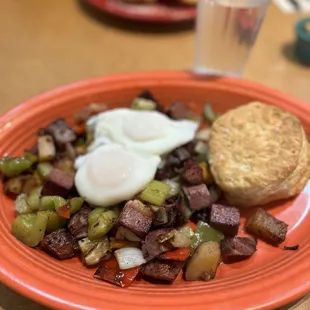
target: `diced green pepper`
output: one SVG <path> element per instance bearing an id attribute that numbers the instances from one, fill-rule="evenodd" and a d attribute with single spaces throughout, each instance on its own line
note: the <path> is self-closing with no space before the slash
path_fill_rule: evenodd
<path id="1" fill-rule="evenodd" d="M 68 220 L 59 216 L 58 215 L 55 211 L 42 211 L 40 212 L 45 212 L 48 218 L 47 222 L 46 231 L 48 234 L 61 228 L 65 227 L 68 221 Z"/>
<path id="2" fill-rule="evenodd" d="M 32 213 L 33 211 L 29 205 L 27 203 L 26 198 L 27 196 L 23 193 L 16 198 L 16 199 L 14 203 L 15 207 L 15 211 L 19 214 L 23 214 Z"/>
<path id="3" fill-rule="evenodd" d="M 38 157 L 33 153 L 31 151 L 25 150 L 24 153 L 24 157 L 29 160 L 32 164 L 36 163 L 38 161 Z"/>
<path id="4" fill-rule="evenodd" d="M 45 196 L 41 198 L 40 205 L 40 210 L 44 211 L 48 210 L 53 211 L 55 211 L 54 201 L 52 197 L 55 197 L 53 196 Z"/>
<path id="5" fill-rule="evenodd" d="M 110 230 L 112 228 L 118 217 L 118 210 L 116 209 L 109 210 L 103 209 L 102 208 L 103 212 L 98 210 L 99 208 L 94 209 L 89 215 L 88 221 L 89 223 L 88 234 L 88 238 L 91 240 L 97 240 L 105 236 Z M 97 215 L 97 220 L 96 218 Z"/>
<path id="6" fill-rule="evenodd" d="M 84 198 L 82 197 L 75 197 L 70 200 L 70 214 L 73 214 L 80 210 L 84 202 Z"/>
<path id="7" fill-rule="evenodd" d="M 37 166 L 38 171 L 41 177 L 45 180 L 47 180 L 49 177 L 53 169 L 53 165 L 52 167 L 51 163 L 47 162 L 41 162 L 43 163 L 39 163 Z"/>
<path id="8" fill-rule="evenodd" d="M 202 221 L 198 221 L 193 242 L 191 246 L 191 250 L 194 251 L 199 244 L 203 242 L 211 241 L 220 242 L 224 237 L 223 233 L 211 227 L 206 223 Z"/>
<path id="9" fill-rule="evenodd" d="M 42 187 L 37 187 L 30 192 L 28 197 L 26 201 L 30 208 L 34 211 L 36 211 L 40 209 L 40 199 L 41 191 Z"/>
<path id="10" fill-rule="evenodd" d="M 57 196 L 48 196 L 46 197 L 50 197 L 50 198 L 53 202 L 54 203 L 54 207 L 57 213 L 58 208 L 66 204 L 67 202 L 63 197 Z"/>
<path id="11" fill-rule="evenodd" d="M 98 221 L 98 219 L 103 213 L 107 211 L 106 209 L 98 207 L 93 210 L 92 211 L 88 216 L 88 221 L 89 225 L 93 224 L 93 223 Z"/>
<path id="12" fill-rule="evenodd" d="M 23 243 L 28 246 L 33 247 L 37 246 L 44 236 L 46 229 L 48 217 L 44 212 L 38 212 L 35 214 L 21 214 L 16 217 L 12 225 L 12 234 L 19 240 Z"/>
<path id="13" fill-rule="evenodd" d="M 32 166 L 32 162 L 26 158 L 24 157 L 11 158 L 7 157 L 8 158 L 4 158 L 0 159 L 0 170 L 5 176 L 10 177 L 16 176 L 28 169 Z"/>
<path id="14" fill-rule="evenodd" d="M 141 200 L 153 204 L 157 206 L 161 206 L 169 195 L 170 190 L 170 186 L 164 183 L 159 181 L 153 180 L 148 185 L 142 192 L 140 195 Z"/>

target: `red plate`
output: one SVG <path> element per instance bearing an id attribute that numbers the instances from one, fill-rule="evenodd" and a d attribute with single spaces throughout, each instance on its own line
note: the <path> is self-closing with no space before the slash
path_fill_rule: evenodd
<path id="1" fill-rule="evenodd" d="M 309 266 L 310 248 L 310 238 L 309 231 L 310 221 L 308 193 L 310 189 L 309 184 L 303 193 L 293 201 L 271 208 L 272 213 L 290 225 L 285 245 L 300 245 L 299 251 L 287 251 L 267 245 L 262 242 L 258 242 L 258 250 L 250 260 L 230 265 L 220 265 L 216 279 L 208 282 L 186 282 L 180 279 L 172 285 L 157 285 L 138 281 L 129 289 L 122 289 L 93 278 L 94 270 L 84 268 L 77 258 L 61 262 L 54 259 L 39 251 L 24 246 L 11 235 L 10 227 L 14 217 L 13 202 L 0 193 L 0 280 L 12 288 L 27 296 L 52 308 L 64 309 L 133 310 L 158 309 L 164 310 L 173 309 L 183 310 L 272 309 L 290 302 L 310 292 L 310 270 Z M 216 110 L 221 112 L 253 100 L 258 100 L 279 106 L 296 114 L 302 121 L 308 134 L 310 133 L 310 105 L 274 90 L 248 81 L 226 78 L 212 78 L 206 79 L 196 78 L 185 72 L 150 72 L 128 74 L 99 78 L 85 81 L 54 90 L 29 100 L 10 111 L 0 118 L 0 154 L 21 155 L 24 149 L 33 144 L 38 129 L 57 117 L 64 117 L 72 121 L 72 115 L 82 107 L 92 102 L 104 102 L 109 104 L 111 108 L 129 105 L 132 99 L 142 90 L 146 88 L 151 89 L 160 102 L 167 106 L 174 98 L 190 104 L 197 112 L 201 112 L 205 101 L 213 102 Z"/>
<path id="2" fill-rule="evenodd" d="M 127 19 L 143 21 L 161 23 L 169 23 L 190 21 L 195 19 L 196 13 L 196 6 L 176 5 L 168 5 L 164 3 L 158 2 L 151 4 L 136 4 L 123 2 L 122 0 L 87 0 L 87 2 L 101 10 L 108 13 Z"/>

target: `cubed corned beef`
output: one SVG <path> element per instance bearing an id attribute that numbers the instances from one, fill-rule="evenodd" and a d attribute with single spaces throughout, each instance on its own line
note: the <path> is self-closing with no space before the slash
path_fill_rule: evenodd
<path id="1" fill-rule="evenodd" d="M 224 263 L 231 263 L 246 259 L 253 255 L 256 251 L 256 239 L 255 239 L 251 237 L 235 237 L 233 238 L 228 238 L 221 240 L 221 250 L 222 258 Z"/>
<path id="2" fill-rule="evenodd" d="M 182 191 L 188 203 L 189 207 L 193 210 L 199 210 L 205 208 L 210 207 L 211 203 L 211 197 L 207 187 L 204 183 L 199 185 L 189 186 L 184 186 L 182 187 Z"/>
<path id="3" fill-rule="evenodd" d="M 57 258 L 61 260 L 72 258 L 75 255 L 74 250 L 74 244 L 75 242 L 72 236 L 64 229 L 59 229 L 44 237 L 44 238 L 40 243 L 40 247 Z"/>
<path id="4" fill-rule="evenodd" d="M 190 111 L 188 107 L 184 104 L 178 101 L 174 101 L 169 108 L 167 112 L 167 115 L 171 118 L 177 120 L 184 119 L 188 116 Z"/>
<path id="5" fill-rule="evenodd" d="M 203 179 L 202 170 L 199 166 L 194 160 L 190 159 L 189 159 L 185 161 L 184 164 L 183 170 L 181 174 L 182 179 L 187 183 L 191 185 L 197 185 L 202 183 Z"/>
<path id="6" fill-rule="evenodd" d="M 169 244 L 163 243 L 159 243 L 157 240 L 158 237 L 167 233 L 173 229 L 171 228 L 161 228 L 163 229 L 158 229 L 150 232 L 146 237 L 142 245 L 142 249 L 144 257 L 147 261 L 151 260 L 160 254 L 168 251 L 172 249 L 173 247 Z"/>
<path id="7" fill-rule="evenodd" d="M 129 200 L 125 205 L 119 217 L 118 222 L 119 226 L 123 226 L 131 231 L 136 235 L 142 239 L 149 231 L 151 227 L 153 218 L 153 213 L 151 209 L 138 200 Z"/>
<path id="8" fill-rule="evenodd" d="M 152 281 L 160 281 L 172 283 L 177 277 L 183 267 L 184 263 L 185 262 L 166 260 L 161 260 L 163 261 L 156 260 L 152 260 L 144 265 L 141 269 L 142 274 L 147 280 Z"/>
<path id="9" fill-rule="evenodd" d="M 54 138 L 56 144 L 60 147 L 64 146 L 66 143 L 70 143 L 75 141 L 77 137 L 76 134 L 72 128 L 68 125 L 64 119 L 58 118 L 57 119 L 50 123 L 47 128 L 48 132 L 50 132 Z"/>
<path id="10" fill-rule="evenodd" d="M 72 236 L 74 236 L 77 240 L 80 239 L 87 237 L 88 229 L 88 215 L 93 210 L 86 205 L 85 204 L 82 208 L 71 217 L 68 226 L 68 228 Z"/>
<path id="11" fill-rule="evenodd" d="M 44 196 L 50 196 L 55 195 L 63 197 L 66 197 L 71 189 L 73 188 L 74 184 L 74 177 L 58 169 L 53 169 L 53 170 L 48 180 L 45 182 L 41 191 L 41 195 Z"/>
<path id="12" fill-rule="evenodd" d="M 237 208 L 233 207 L 224 206 L 219 204 L 214 204 L 211 206 L 210 215 L 210 225 L 216 229 L 221 231 L 227 236 L 234 236 L 238 233 L 238 229 L 240 224 L 240 212 Z"/>

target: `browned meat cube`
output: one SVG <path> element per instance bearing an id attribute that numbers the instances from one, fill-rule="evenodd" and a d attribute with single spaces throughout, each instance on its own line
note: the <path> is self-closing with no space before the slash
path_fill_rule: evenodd
<path id="1" fill-rule="evenodd" d="M 62 171 L 57 169 L 53 169 L 48 181 L 45 183 L 42 189 L 41 194 L 43 196 L 48 196 L 55 195 L 63 197 L 66 197 L 71 189 L 73 188 L 74 184 L 74 177 L 65 173 Z"/>
<path id="2" fill-rule="evenodd" d="M 246 222 L 245 227 L 248 232 L 270 244 L 277 245 L 281 243 L 285 240 L 288 227 L 288 225 L 282 221 L 279 220 L 261 208 L 258 208 L 255 212 Z"/>
<path id="3" fill-rule="evenodd" d="M 170 283 L 174 281 L 177 277 L 182 268 L 183 268 L 184 262 L 176 261 L 171 261 L 165 260 L 163 261 L 153 260 L 144 265 L 141 270 L 142 275 L 148 280 L 151 281 L 153 280 L 158 281 L 168 282 Z"/>
<path id="4" fill-rule="evenodd" d="M 221 252 L 222 258 L 224 263 L 231 263 L 243 260 L 248 258 L 254 254 L 256 250 L 256 239 L 247 237 L 236 237 L 232 238 L 227 238 L 223 240 L 221 240 Z"/>
<path id="5" fill-rule="evenodd" d="M 177 120 L 183 119 L 189 116 L 190 111 L 188 107 L 182 103 L 178 101 L 174 101 L 171 105 L 168 111 L 167 110 L 167 115 L 171 118 Z"/>
<path id="6" fill-rule="evenodd" d="M 49 124 L 47 128 L 48 132 L 50 132 L 54 138 L 57 145 L 60 147 L 64 146 L 66 143 L 70 143 L 76 140 L 77 136 L 73 129 L 68 125 L 64 119 L 59 118 Z"/>
<path id="7" fill-rule="evenodd" d="M 188 203 L 189 207 L 193 210 L 198 210 L 209 207 L 211 203 L 211 197 L 207 187 L 204 183 L 199 185 L 189 186 L 184 186 L 182 187 L 182 191 L 184 194 Z"/>
<path id="8" fill-rule="evenodd" d="M 213 204 L 210 211 L 210 226 L 214 227 L 216 229 L 221 231 L 227 236 L 234 236 L 238 233 L 238 229 L 240 224 L 240 213 L 238 209 L 234 207 L 222 206 L 224 205 L 217 204 Z"/>
<path id="9" fill-rule="evenodd" d="M 50 254 L 61 260 L 72 258 L 75 255 L 73 246 L 74 242 L 73 237 L 64 229 L 59 229 L 44 237 L 44 238 L 40 243 L 41 248 L 43 249 Z"/>
<path id="10" fill-rule="evenodd" d="M 147 261 L 151 260 L 157 256 L 174 248 L 170 244 L 166 243 L 160 243 L 157 241 L 158 237 L 167 233 L 171 231 L 173 229 L 169 228 L 163 228 L 165 229 L 161 229 L 155 230 L 149 233 L 146 237 L 142 245 L 142 249 L 144 257 Z"/>
<path id="11" fill-rule="evenodd" d="M 185 161 L 183 170 L 181 176 L 184 181 L 191 185 L 197 185 L 202 183 L 203 179 L 202 170 L 199 166 L 194 160 L 190 159 Z"/>
<path id="12" fill-rule="evenodd" d="M 71 217 L 68 226 L 69 231 L 71 235 L 75 237 L 76 240 L 81 239 L 87 237 L 88 229 L 88 215 L 93 210 L 86 206 L 83 206 L 80 210 Z"/>
<path id="13" fill-rule="evenodd" d="M 138 200 L 132 200 L 127 202 L 122 211 L 119 218 L 118 223 L 119 225 L 124 227 L 130 230 L 136 235 L 142 239 L 149 231 L 151 227 L 153 218 L 153 213 L 150 208 L 146 206 Z"/>
<path id="14" fill-rule="evenodd" d="M 75 118 L 76 123 L 81 124 L 86 122 L 91 116 L 107 110 L 107 105 L 103 104 L 94 103 L 84 108 L 74 115 L 74 120 Z"/>

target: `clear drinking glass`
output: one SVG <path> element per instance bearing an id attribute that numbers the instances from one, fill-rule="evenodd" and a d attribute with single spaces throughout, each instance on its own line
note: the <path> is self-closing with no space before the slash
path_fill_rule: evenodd
<path id="1" fill-rule="evenodd" d="M 200 74 L 222 75 L 235 76 L 240 77 L 254 43 L 267 10 L 270 0 L 198 0 L 198 11 L 196 23 L 196 32 L 195 55 L 194 72 Z"/>

